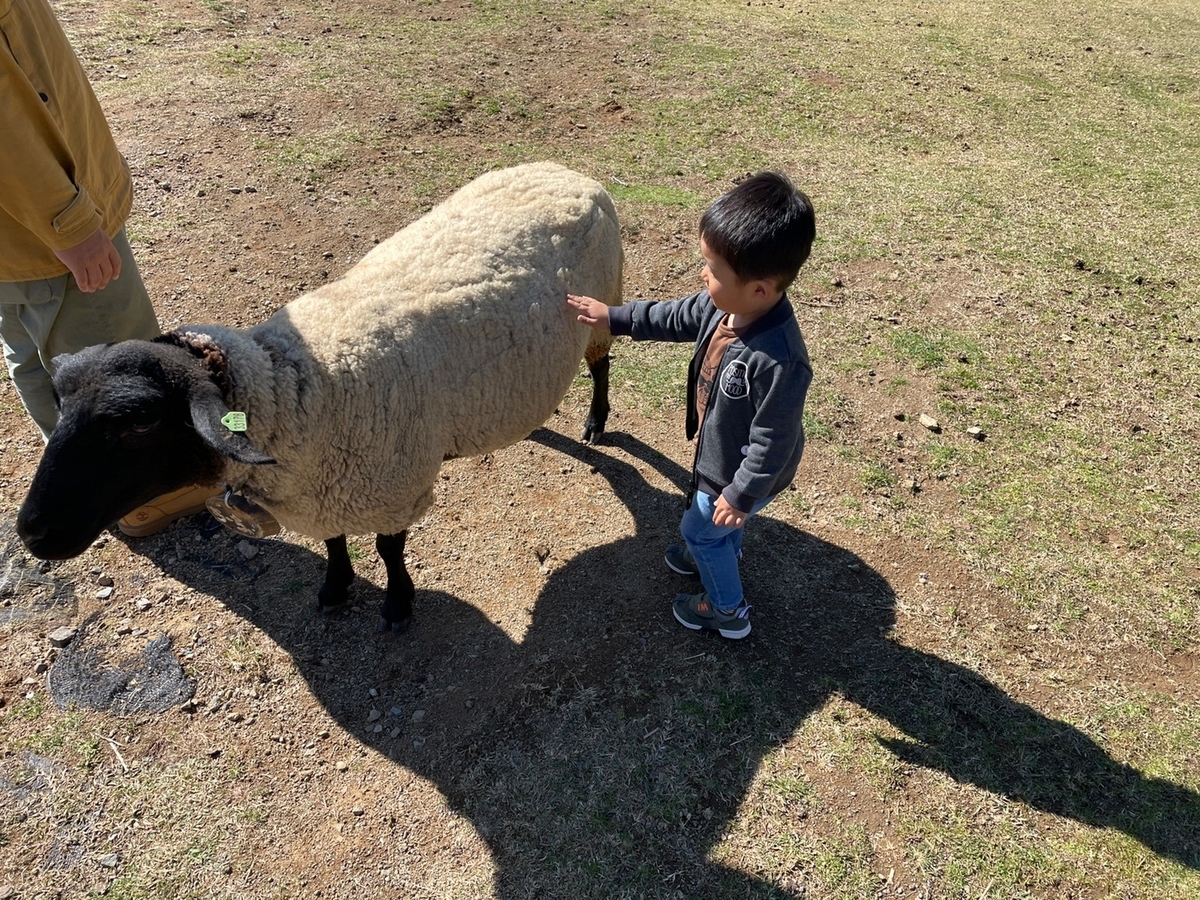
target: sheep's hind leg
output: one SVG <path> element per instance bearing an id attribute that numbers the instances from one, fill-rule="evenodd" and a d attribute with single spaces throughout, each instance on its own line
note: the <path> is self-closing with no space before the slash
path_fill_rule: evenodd
<path id="1" fill-rule="evenodd" d="M 609 388 L 611 359 L 608 352 L 594 360 L 587 358 L 587 365 L 593 381 L 593 392 L 588 415 L 581 438 L 586 443 L 597 443 L 603 434 L 610 410 L 609 399 Z"/>
<path id="2" fill-rule="evenodd" d="M 404 564 L 404 549 L 407 531 L 389 535 L 381 534 L 376 535 L 376 549 L 385 565 L 387 576 L 386 596 L 381 608 L 382 619 L 381 630 L 388 631 L 398 634 L 407 629 L 412 617 L 412 602 L 415 596 L 415 586 Z"/>
<path id="3" fill-rule="evenodd" d="M 327 553 L 327 569 L 325 581 L 318 593 L 319 609 L 324 613 L 331 608 L 344 605 L 348 599 L 348 589 L 354 578 L 354 573 L 348 551 L 345 534 L 325 541 Z"/>

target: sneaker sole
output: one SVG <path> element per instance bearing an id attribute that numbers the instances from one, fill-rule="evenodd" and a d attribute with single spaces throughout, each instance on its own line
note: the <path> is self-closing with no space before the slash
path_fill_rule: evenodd
<path id="1" fill-rule="evenodd" d="M 732 640 L 738 640 L 744 638 L 750 634 L 751 627 L 748 621 L 744 629 L 736 631 L 730 631 L 720 628 L 717 629 L 718 633 L 724 638 Z"/>
<path id="2" fill-rule="evenodd" d="M 669 558 L 664 556 L 664 562 L 670 570 L 678 574 L 686 576 L 694 576 L 698 574 L 697 569 L 684 569 L 672 564 Z"/>
<path id="3" fill-rule="evenodd" d="M 678 623 L 691 630 L 698 631 L 712 631 L 717 633 L 722 637 L 732 640 L 738 640 L 744 638 L 750 634 L 751 626 L 747 620 L 744 629 L 734 630 L 728 630 L 718 626 L 712 627 L 694 623 L 681 617 L 679 613 L 673 608 L 672 612 Z"/>
<path id="4" fill-rule="evenodd" d="M 118 521 L 118 529 L 124 534 L 131 537 L 140 537 L 149 536 L 163 531 L 180 518 L 197 514 L 207 509 L 206 504 L 202 502 L 196 505 L 169 514 L 165 513 L 160 516 L 142 525 L 129 525 L 123 519 Z"/>

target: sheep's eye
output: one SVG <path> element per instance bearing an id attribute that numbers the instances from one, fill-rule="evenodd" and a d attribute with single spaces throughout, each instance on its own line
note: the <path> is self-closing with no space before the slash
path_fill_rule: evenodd
<path id="1" fill-rule="evenodd" d="M 147 417 L 132 420 L 126 423 L 125 430 L 126 434 L 140 435 L 148 433 L 158 425 L 160 420 L 156 417 Z"/>

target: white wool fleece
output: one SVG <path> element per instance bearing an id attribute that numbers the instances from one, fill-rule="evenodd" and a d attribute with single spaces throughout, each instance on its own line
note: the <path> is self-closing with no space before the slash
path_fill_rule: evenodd
<path id="1" fill-rule="evenodd" d="M 470 183 L 421 218 L 376 247 L 340 279 L 296 299 L 259 325 L 246 330 L 195 325 L 179 330 L 191 343 L 213 342 L 224 354 L 231 386 L 230 409 L 247 414 L 247 438 L 278 465 L 250 466 L 230 462 L 224 478 L 271 511 L 286 528 L 321 540 L 341 534 L 396 533 L 413 524 L 431 504 L 436 475 L 445 457 L 479 455 L 522 439 L 548 418 L 566 393 L 586 349 L 589 360 L 602 356 L 612 339 L 579 323 L 565 301 L 566 292 L 590 295 L 612 306 L 621 303 L 622 253 L 615 207 L 600 184 L 557 164 L 535 163 L 489 173 Z"/>

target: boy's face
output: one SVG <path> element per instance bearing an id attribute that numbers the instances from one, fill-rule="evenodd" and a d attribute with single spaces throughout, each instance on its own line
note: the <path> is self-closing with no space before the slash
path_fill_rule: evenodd
<path id="1" fill-rule="evenodd" d="M 769 311 L 779 299 L 782 294 L 769 279 L 741 281 L 724 258 L 712 251 L 702 236 L 700 240 L 700 250 L 705 263 L 701 273 L 702 280 L 716 307 L 724 312 L 732 314 L 747 322 Z"/>

